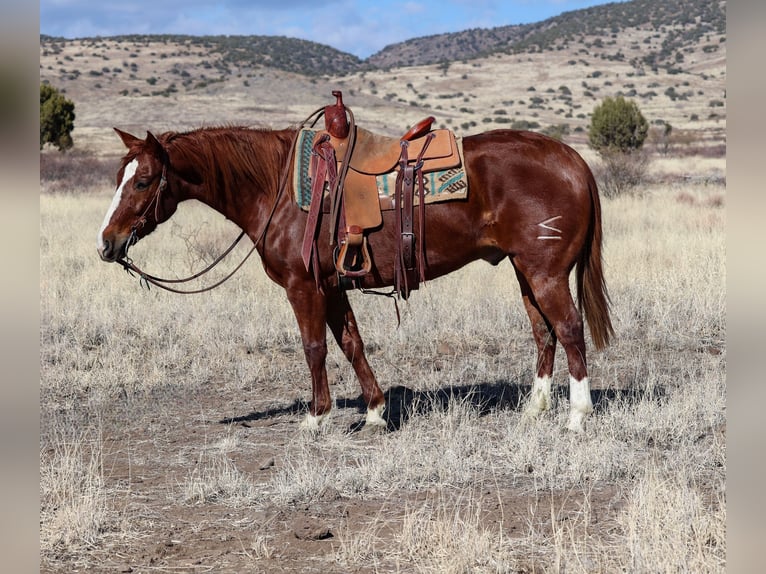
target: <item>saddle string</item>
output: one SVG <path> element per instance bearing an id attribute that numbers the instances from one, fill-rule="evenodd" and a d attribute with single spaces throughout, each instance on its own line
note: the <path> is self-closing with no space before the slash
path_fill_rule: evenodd
<path id="1" fill-rule="evenodd" d="M 192 290 L 183 290 L 172 288 L 167 285 L 188 282 L 198 278 L 207 273 L 220 263 L 234 248 L 247 232 L 243 230 L 229 247 L 218 257 L 204 269 L 186 278 L 180 279 L 165 279 L 147 273 L 136 266 L 128 255 L 128 249 L 138 241 L 137 232 L 146 222 L 146 215 L 154 203 L 155 219 L 158 220 L 160 195 L 167 185 L 166 171 L 168 166 L 164 164 L 160 182 L 153 198 L 137 222 L 133 226 L 126 244 L 125 255 L 117 260 L 131 276 L 133 271 L 138 274 L 140 283 L 148 288 L 150 284 L 170 292 L 181 294 L 196 294 L 211 290 L 219 286 L 232 277 L 246 262 L 266 235 L 267 230 L 289 179 L 290 164 L 289 160 L 293 155 L 300 131 L 315 115 L 314 125 L 325 111 L 323 106 L 310 114 L 299 126 L 291 141 L 291 145 L 287 156 L 288 160 L 281 174 L 276 196 L 268 217 L 251 249 L 234 269 L 222 279 L 208 286 Z"/>

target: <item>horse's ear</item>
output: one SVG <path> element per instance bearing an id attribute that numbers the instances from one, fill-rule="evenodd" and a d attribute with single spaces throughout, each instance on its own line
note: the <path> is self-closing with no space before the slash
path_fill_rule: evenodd
<path id="1" fill-rule="evenodd" d="M 156 155 L 156 157 L 160 158 L 163 163 L 167 161 L 167 154 L 163 146 L 159 141 L 151 132 L 147 131 L 146 144 L 149 149 Z"/>
<path id="2" fill-rule="evenodd" d="M 143 141 L 136 137 L 115 127 L 114 126 L 114 130 L 124 143 L 126 147 L 130 148 L 138 143 Z"/>

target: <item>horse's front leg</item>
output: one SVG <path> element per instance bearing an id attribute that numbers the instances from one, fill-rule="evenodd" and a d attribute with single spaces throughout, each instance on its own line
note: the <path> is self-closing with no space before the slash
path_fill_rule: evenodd
<path id="1" fill-rule="evenodd" d="M 316 291 L 313 284 L 308 289 L 288 290 L 287 294 L 297 320 L 300 330 L 305 357 L 310 371 L 312 383 L 312 397 L 309 413 L 302 424 L 304 428 L 317 431 L 324 422 L 332 407 L 332 402 L 329 389 L 326 367 L 327 346 L 326 335 L 327 297 Z"/>
<path id="2" fill-rule="evenodd" d="M 354 313 L 350 305 L 346 292 L 341 291 L 328 296 L 328 305 L 327 322 L 337 342 L 347 359 L 351 364 L 356 374 L 362 389 L 363 398 L 367 406 L 366 425 L 370 427 L 386 427 L 386 421 L 381 417 L 385 407 L 385 398 L 369 365 L 365 355 L 363 342 L 358 330 Z"/>

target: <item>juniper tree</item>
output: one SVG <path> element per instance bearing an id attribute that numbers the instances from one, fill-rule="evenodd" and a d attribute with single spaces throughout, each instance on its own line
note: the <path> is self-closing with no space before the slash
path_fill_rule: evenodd
<path id="1" fill-rule="evenodd" d="M 73 102 L 65 97 L 55 88 L 47 84 L 40 84 L 40 150 L 46 143 L 50 143 L 62 151 L 71 148 L 73 144 L 71 133 L 74 126 L 75 115 Z"/>

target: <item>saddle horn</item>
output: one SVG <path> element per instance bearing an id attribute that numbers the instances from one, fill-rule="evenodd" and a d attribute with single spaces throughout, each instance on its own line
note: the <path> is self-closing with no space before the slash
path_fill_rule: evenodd
<path id="1" fill-rule="evenodd" d="M 339 90 L 333 90 L 332 95 L 336 97 L 336 104 L 325 106 L 324 112 L 325 120 L 325 128 L 328 133 L 335 138 L 340 139 L 345 139 L 349 133 L 349 123 L 346 114 L 346 109 L 342 99 L 342 92 Z"/>

